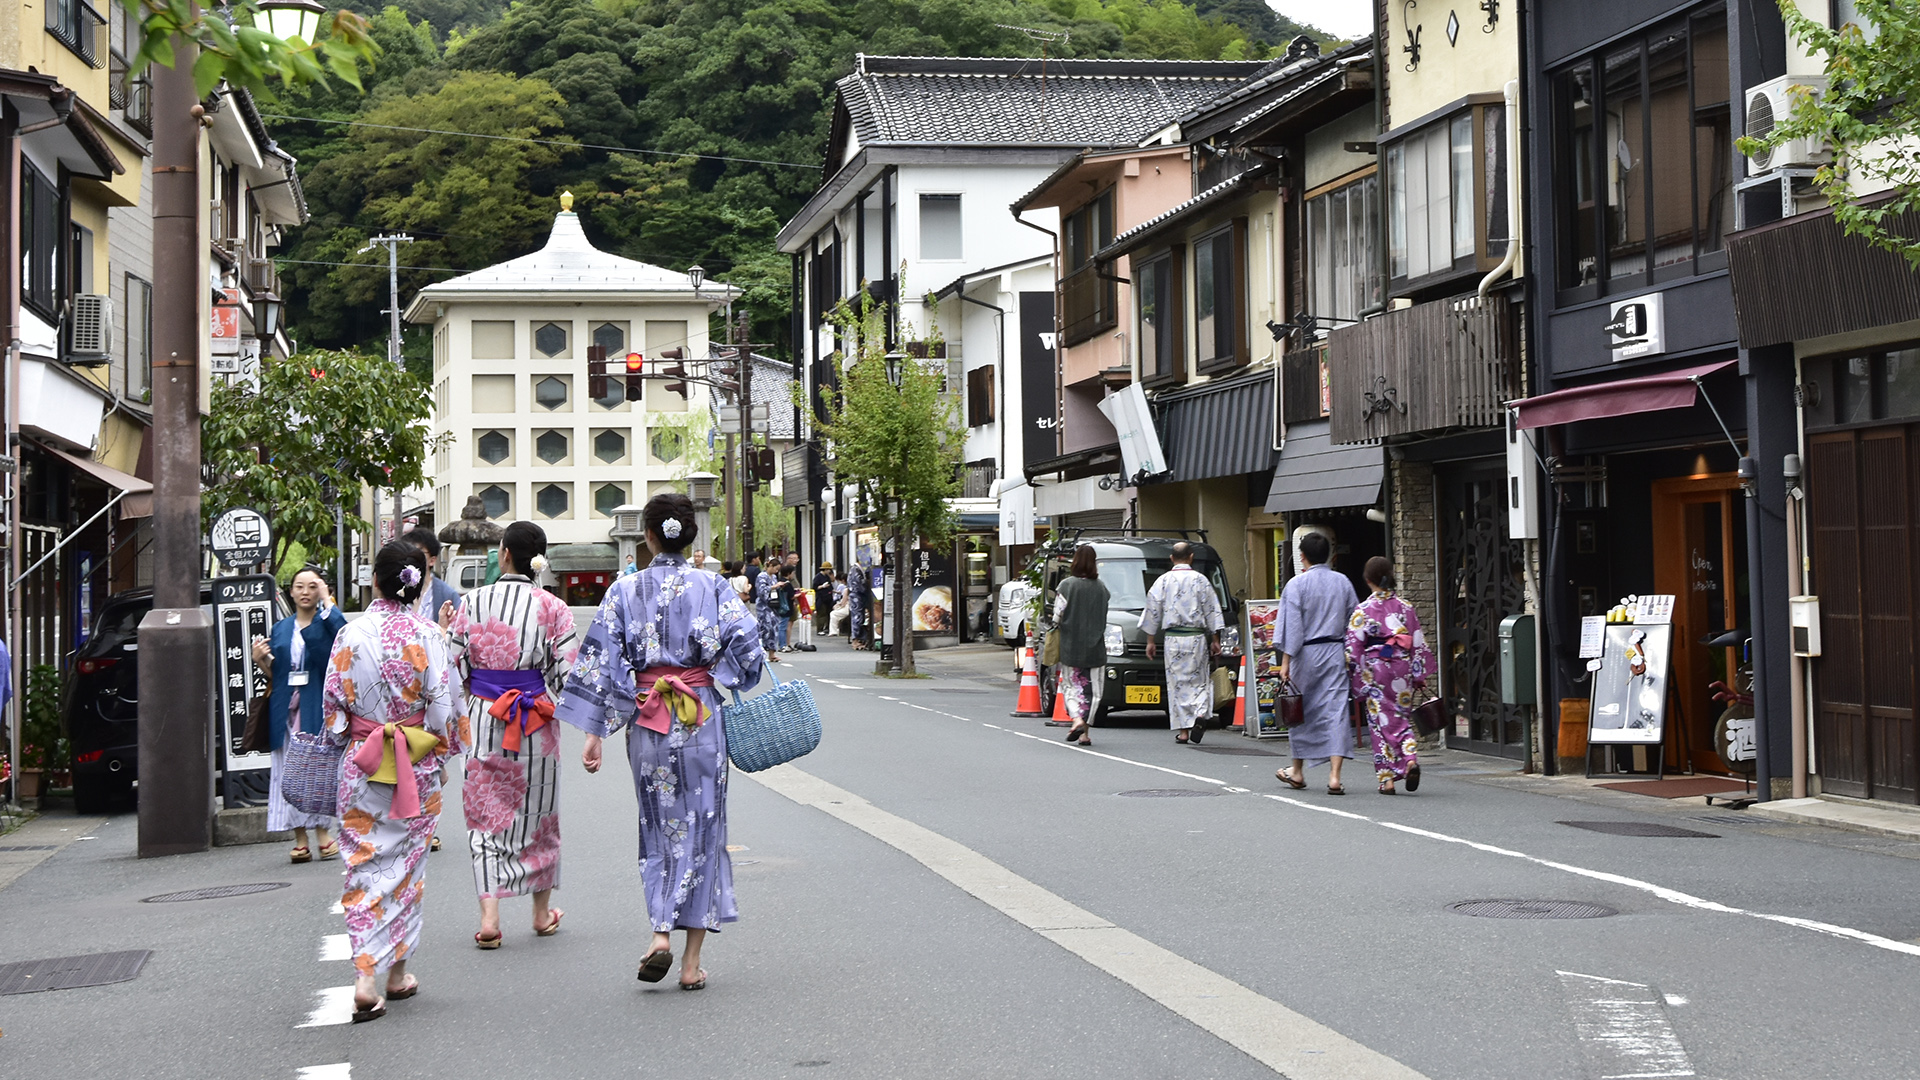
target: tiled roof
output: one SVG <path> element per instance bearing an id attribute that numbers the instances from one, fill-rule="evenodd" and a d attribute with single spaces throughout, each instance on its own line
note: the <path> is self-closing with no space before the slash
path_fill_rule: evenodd
<path id="1" fill-rule="evenodd" d="M 768 437 L 776 441 L 794 439 L 794 408 L 789 387 L 795 382 L 791 364 L 755 352 L 751 392 L 755 404 L 768 406 L 769 422 Z M 717 417 L 719 405 L 718 395 L 710 395 L 709 410 Z M 726 347 L 715 345 L 716 352 Z"/>
<path id="2" fill-rule="evenodd" d="M 837 84 L 855 138 L 860 144 L 893 143 L 960 145 L 1057 145 L 1087 147 L 1130 145 L 1255 76 L 1268 65 L 1261 62 L 1145 61 L 861 57 L 859 68 Z"/>

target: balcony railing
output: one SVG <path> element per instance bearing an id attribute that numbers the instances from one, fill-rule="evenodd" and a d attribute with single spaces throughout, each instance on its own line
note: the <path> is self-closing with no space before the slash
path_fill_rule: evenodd
<path id="1" fill-rule="evenodd" d="M 1517 329 L 1512 309 L 1504 298 L 1467 296 L 1390 311 L 1355 325 L 1332 330 L 1328 339 L 1331 438 L 1337 444 L 1366 443 L 1389 435 L 1494 427 L 1502 423 L 1504 403 L 1518 395 Z"/>
<path id="2" fill-rule="evenodd" d="M 1060 284 L 1062 345 L 1073 345 L 1115 326 L 1117 309 L 1115 283 L 1111 278 L 1101 276 L 1101 271 L 1112 272 L 1102 264 L 1090 263 L 1084 267 L 1067 275 Z"/>
<path id="3" fill-rule="evenodd" d="M 278 294 L 279 282 L 276 265 L 271 258 L 244 255 L 241 260 L 241 270 L 244 283 L 250 295 L 256 296 L 270 292 Z"/>
<path id="4" fill-rule="evenodd" d="M 48 0 L 46 10 L 46 30 L 94 68 L 104 67 L 107 58 L 106 21 L 86 0 Z"/>

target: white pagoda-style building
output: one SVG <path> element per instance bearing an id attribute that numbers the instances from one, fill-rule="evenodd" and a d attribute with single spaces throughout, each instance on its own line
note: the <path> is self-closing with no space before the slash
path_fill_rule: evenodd
<path id="1" fill-rule="evenodd" d="M 643 401 L 627 401 L 623 361 L 631 350 L 651 358 L 677 346 L 690 358 L 708 356 L 708 316 L 729 301 L 729 287 L 716 282 L 697 288 L 686 274 L 600 251 L 586 239 L 569 194 L 564 194 L 547 243 L 540 251 L 421 289 L 404 313 L 408 322 L 433 325 L 434 431 L 453 435 L 433 462 L 435 521 L 453 522 L 472 495 L 480 497 L 491 521 L 533 520 L 545 529 L 551 545 L 597 545 L 571 548 L 551 567 L 571 602 L 597 603 L 596 576 L 619 568 L 609 534 L 614 509 L 678 487 L 673 479 L 686 473 L 686 437 L 672 419 L 695 412 L 695 437 L 705 437 L 706 388 L 690 383 L 687 397 L 668 389 L 666 381 L 648 380 Z M 606 347 L 610 377 L 604 395 L 590 396 L 587 349 L 596 344 Z"/>

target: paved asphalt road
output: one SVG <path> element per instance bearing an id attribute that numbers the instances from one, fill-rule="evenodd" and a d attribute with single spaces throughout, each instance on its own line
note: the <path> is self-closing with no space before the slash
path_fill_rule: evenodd
<path id="1" fill-rule="evenodd" d="M 138 978 L 114 985 L 0 997 L 0 1076 L 207 1078 L 670 1076 L 692 1078 L 1094 1077 L 1497 1078 L 1920 1076 L 1920 845 L 1754 821 L 1724 811 L 1513 775 L 1511 764 L 1451 753 L 1432 757 L 1419 795 L 1379 798 L 1360 768 L 1346 798 L 1282 789 L 1273 746 L 1215 732 L 1200 749 L 1176 746 L 1158 718 L 1117 718 L 1084 753 L 1035 721 L 1011 719 L 1005 652 L 958 650 L 924 659 L 932 679 L 900 683 L 871 677 L 871 657 L 831 645 L 780 670 L 809 677 L 828 724 L 823 747 L 791 768 L 732 780 L 731 831 L 742 920 L 709 943 L 709 989 L 691 995 L 633 980 L 646 940 L 630 776 L 616 763 L 596 777 L 570 766 L 564 784 L 563 932 L 534 939 L 526 900 L 509 902 L 507 947 L 480 953 L 458 807 L 449 799 L 447 849 L 432 857 L 418 995 L 372 1026 L 341 1023 L 352 971 L 338 950 L 337 865 L 289 866 L 277 844 L 150 861 L 134 859 L 134 819 L 49 816 L 0 842 L 64 845 L 0 891 L 0 963 L 124 949 L 154 950 Z M 1569 921 L 1473 919 L 1448 906 L 1483 897 L 1579 901 L 1616 910 L 1610 917 Z M 233 899 L 143 905 L 141 897 L 198 886 L 277 881 L 292 887 Z M 1716 834 L 1713 838 L 1623 837 L 1570 828 L 1566 820 L 1664 823 Z M 1122 797 L 1141 788 L 1187 792 L 1187 797 Z"/>

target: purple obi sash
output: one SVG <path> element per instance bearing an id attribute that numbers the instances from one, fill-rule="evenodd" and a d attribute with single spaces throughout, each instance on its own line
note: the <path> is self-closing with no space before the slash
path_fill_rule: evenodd
<path id="1" fill-rule="evenodd" d="M 488 714 L 507 723 L 502 747 L 505 752 L 519 753 L 525 737 L 545 726 L 553 717 L 554 709 L 542 672 L 528 669 L 502 670 L 475 668 L 470 673 L 469 691 L 472 696 L 491 701 Z"/>

